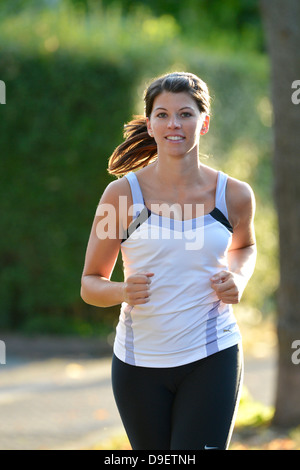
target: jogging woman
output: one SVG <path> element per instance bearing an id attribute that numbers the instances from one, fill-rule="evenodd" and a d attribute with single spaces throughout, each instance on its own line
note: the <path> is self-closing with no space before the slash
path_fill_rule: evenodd
<path id="1" fill-rule="evenodd" d="M 228 448 L 234 424 L 242 381 L 243 365 L 240 333 L 231 305 L 238 303 L 254 269 L 256 257 L 255 237 L 253 224 L 255 205 L 253 193 L 249 185 L 201 163 L 199 159 L 199 138 L 208 132 L 210 120 L 210 98 L 207 86 L 201 79 L 191 73 L 171 73 L 155 80 L 145 92 L 145 117 L 139 116 L 125 126 L 125 140 L 110 157 L 108 171 L 119 178 L 108 185 L 103 194 L 97 209 L 88 244 L 82 280 L 81 297 L 89 304 L 105 307 L 121 304 L 121 310 L 116 332 L 112 365 L 112 383 L 115 400 L 133 450 L 198 450 L 223 450 Z M 110 279 L 120 248 L 124 266 L 124 282 L 114 282 Z"/>

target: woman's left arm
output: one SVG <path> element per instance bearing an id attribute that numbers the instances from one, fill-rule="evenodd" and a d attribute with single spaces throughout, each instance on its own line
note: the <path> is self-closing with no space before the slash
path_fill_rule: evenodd
<path id="1" fill-rule="evenodd" d="M 228 262 L 229 270 L 216 273 L 211 279 L 211 285 L 220 300 L 228 304 L 235 304 L 239 302 L 246 286 L 254 271 L 257 253 L 254 227 L 255 199 L 253 191 L 249 185 L 232 178 L 228 178 L 226 197 L 229 217 L 233 230 L 232 242 L 228 252 Z"/>

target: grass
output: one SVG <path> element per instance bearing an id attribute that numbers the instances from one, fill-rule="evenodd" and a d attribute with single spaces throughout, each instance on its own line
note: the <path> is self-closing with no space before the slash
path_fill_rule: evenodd
<path id="1" fill-rule="evenodd" d="M 229 450 L 300 450 L 300 427 L 293 429 L 278 429 L 272 425 L 272 420 L 274 412 L 274 408 L 263 405 L 263 404 L 253 400 L 246 389 L 244 389 L 240 405 L 233 436 Z"/>

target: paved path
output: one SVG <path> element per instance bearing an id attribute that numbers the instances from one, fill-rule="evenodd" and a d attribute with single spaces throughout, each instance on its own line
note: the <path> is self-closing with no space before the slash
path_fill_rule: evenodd
<path id="1" fill-rule="evenodd" d="M 92 358 L 64 357 L 54 353 L 54 357 L 32 358 L 11 354 L 7 351 L 6 365 L 0 365 L 0 450 L 75 449 L 86 449 L 112 435 L 123 433 L 123 428 L 114 401 L 111 386 L 110 375 L 111 357 Z M 245 384 L 254 398 L 268 404 L 272 404 L 273 398 L 275 361 L 273 357 L 258 359 L 246 357 Z M 52 354 L 49 350 L 46 355 Z"/>
<path id="2" fill-rule="evenodd" d="M 104 440 L 108 434 L 116 432 L 121 425 L 112 394 L 110 378 L 110 359 L 92 360 L 94 359 L 76 361 L 65 359 L 47 359 L 42 361 L 24 362 L 14 358 L 14 366 L 1 366 L 0 375 L 0 450 L 35 449 L 53 449 L 68 448 L 72 449 L 85 448 L 100 440 Z"/>

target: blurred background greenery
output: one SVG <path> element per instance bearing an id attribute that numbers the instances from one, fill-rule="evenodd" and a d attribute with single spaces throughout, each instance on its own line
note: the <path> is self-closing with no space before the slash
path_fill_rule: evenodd
<path id="1" fill-rule="evenodd" d="M 6 105 L 0 107 L 1 182 L 0 199 L 1 221 L 0 328 L 6 330 L 27 333 L 51 333 L 89 335 L 110 334 L 116 323 L 120 307 L 101 309 L 86 305 L 80 298 L 80 281 L 88 238 L 96 207 L 104 189 L 113 178 L 107 172 L 108 157 L 122 139 L 123 124 L 134 114 L 143 112 L 143 90 L 153 77 L 169 71 L 189 71 L 198 75 L 208 84 L 213 98 L 210 133 L 202 140 L 203 162 L 247 182 L 253 187 L 257 202 L 256 226 L 258 249 L 257 267 L 236 313 L 241 320 L 254 326 L 275 316 L 275 296 L 279 280 L 277 220 L 273 202 L 273 180 L 271 164 L 272 138 L 272 110 L 269 87 L 269 64 L 264 45 L 257 0 L 187 0 L 183 2 L 172 0 L 85 1 L 81 0 L 2 0 L 0 8 L 0 79 L 6 83 Z M 123 280 L 120 256 L 111 279 Z"/>

